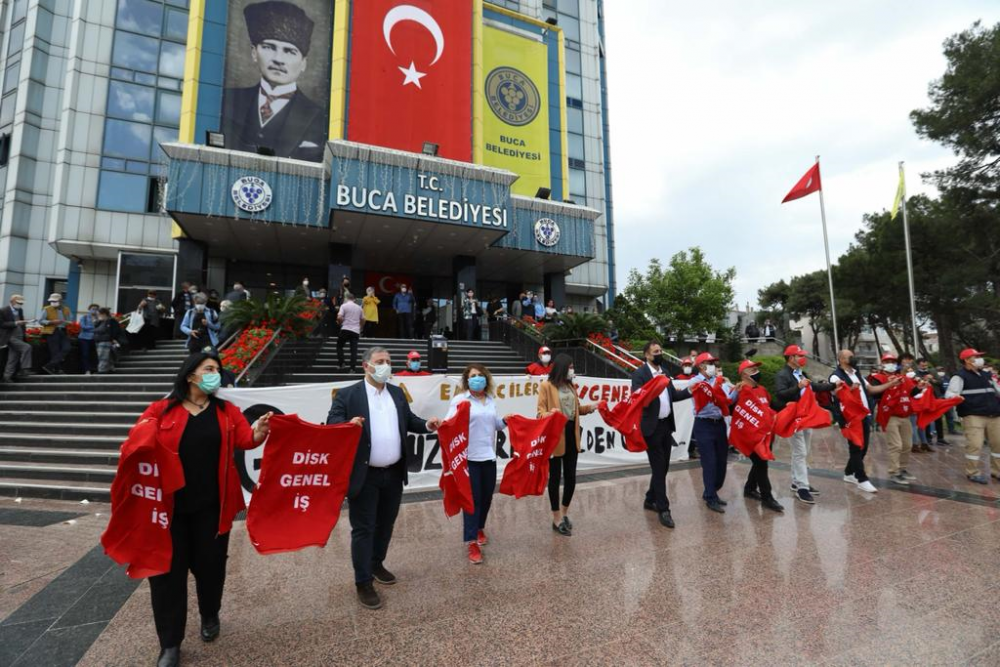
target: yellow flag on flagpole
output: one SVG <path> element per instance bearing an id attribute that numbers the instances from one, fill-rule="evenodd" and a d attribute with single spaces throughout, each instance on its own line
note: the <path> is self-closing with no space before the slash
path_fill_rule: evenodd
<path id="1" fill-rule="evenodd" d="M 899 163 L 899 181 L 895 198 L 891 211 L 891 220 L 894 220 L 897 215 L 899 208 L 905 194 L 905 181 L 903 164 Z"/>

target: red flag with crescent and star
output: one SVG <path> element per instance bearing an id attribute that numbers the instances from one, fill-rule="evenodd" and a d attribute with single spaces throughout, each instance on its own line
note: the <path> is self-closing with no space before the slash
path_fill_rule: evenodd
<path id="1" fill-rule="evenodd" d="M 802 178 L 801 178 L 781 202 L 784 203 L 806 196 L 821 189 L 820 167 L 818 161 L 814 166 L 810 168 Z"/>
<path id="2" fill-rule="evenodd" d="M 439 157 L 469 162 L 472 157 L 472 19 L 473 0 L 367 0 L 351 3 L 351 27 L 347 124 L 347 140 L 419 153 L 425 141 L 437 144 Z"/>

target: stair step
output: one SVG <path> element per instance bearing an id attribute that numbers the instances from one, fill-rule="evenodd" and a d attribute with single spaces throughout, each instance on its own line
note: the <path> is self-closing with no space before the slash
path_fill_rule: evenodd
<path id="1" fill-rule="evenodd" d="M 0 478 L 0 496 L 17 497 L 31 497 L 74 501 L 87 500 L 97 502 L 110 502 L 110 483 L 81 482 L 63 483 L 42 483 L 34 479 L 12 478 Z"/>
<path id="2" fill-rule="evenodd" d="M 58 439 L 68 431 L 76 435 L 100 435 L 115 436 L 124 439 L 135 420 L 133 417 L 132 422 L 116 423 L 86 422 L 65 422 L 53 423 L 45 421 L 0 421 L 0 432 L 10 433 L 16 430 L 18 434 L 27 434 L 36 433 L 46 435 L 54 439 Z"/>
<path id="3" fill-rule="evenodd" d="M 55 413 L 78 412 L 85 409 L 91 411 L 101 413 L 113 413 L 125 410 L 134 410 L 136 417 L 147 408 L 151 401 L 131 401 L 125 400 L 110 402 L 95 401 L 93 396 L 88 394 L 84 399 L 76 400 L 54 400 L 41 402 L 37 399 L 29 400 L 23 398 L 17 399 L 4 400 L 0 405 L 4 408 L 10 410 L 20 409 L 28 411 L 44 407 Z"/>
<path id="4" fill-rule="evenodd" d="M 169 393 L 173 382 L 160 382 L 127 381 L 123 382 L 107 382 L 101 383 L 79 382 L 28 383 L 13 385 L 9 391 L 28 393 L 42 393 L 56 391 L 65 393 L 74 392 L 85 392 L 91 395 L 100 395 L 111 392 L 156 392 Z"/>
<path id="5" fill-rule="evenodd" d="M 127 436 L 127 432 L 120 435 L 80 435 L 29 433 L 18 432 L 20 433 L 0 433 L 0 447 L 58 448 L 101 449 L 118 448 Z"/>
<path id="6" fill-rule="evenodd" d="M 116 466 L 101 466 L 81 464 L 50 464 L 44 465 L 36 463 L 18 463 L 0 462 L 0 479 L 5 478 L 30 479 L 50 481 L 68 481 L 93 482 L 110 484 L 116 473 Z"/>
<path id="7" fill-rule="evenodd" d="M 84 390 L 60 391 L 47 389 L 42 391 L 0 391 L 0 399 L 5 407 L 9 406 L 8 401 L 29 401 L 50 398 L 54 400 L 61 399 L 98 403 L 105 401 L 130 400 L 146 400 L 147 404 L 166 396 L 169 390 L 165 389 L 158 391 L 88 391 Z"/>
<path id="8" fill-rule="evenodd" d="M 19 381 L 19 384 L 50 384 L 73 383 L 101 384 L 142 380 L 154 382 L 171 383 L 176 376 L 175 372 L 157 372 L 153 370 L 128 370 L 120 369 L 114 373 L 102 374 L 95 374 L 88 376 L 82 374 L 62 375 L 34 375 Z"/>
<path id="9" fill-rule="evenodd" d="M 133 425 L 141 413 L 141 408 L 133 412 L 102 412 L 70 411 L 29 410 L 17 411 L 0 410 L 0 421 L 9 422 L 24 422 L 48 420 L 61 426 L 69 422 L 85 422 L 99 419 L 103 423 Z M 42 406 L 32 405 L 36 408 Z"/>
<path id="10" fill-rule="evenodd" d="M 117 466 L 119 455 L 119 450 L 102 450 L 16 447 L 0 447 L 0 461 L 28 463 L 29 462 L 43 464 L 84 464 L 92 466 Z"/>

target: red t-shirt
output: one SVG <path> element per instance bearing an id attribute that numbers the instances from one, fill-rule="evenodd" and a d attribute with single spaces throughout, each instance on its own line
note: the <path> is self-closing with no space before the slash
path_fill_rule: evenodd
<path id="1" fill-rule="evenodd" d="M 551 364 L 547 365 L 543 365 L 537 361 L 527 366 L 526 370 L 527 374 L 535 376 L 545 376 L 549 375 L 551 368 Z"/>
<path id="2" fill-rule="evenodd" d="M 252 543 L 259 553 L 266 554 L 294 551 L 309 546 L 325 546 L 338 519 L 347 490 L 362 428 L 349 423 L 333 425 L 318 425 L 306 422 L 293 414 L 272 417 L 270 434 L 265 444 L 259 480 L 252 496 L 247 516 L 247 530 Z"/>
<path id="3" fill-rule="evenodd" d="M 422 371 L 414 372 L 407 370 L 398 372 L 394 372 L 393 375 L 397 377 L 404 376 L 428 376 L 433 374 L 426 371 Z"/>
<path id="4" fill-rule="evenodd" d="M 513 457 L 504 468 L 503 477 L 499 489 L 501 493 L 519 498 L 529 495 L 539 496 L 545 492 L 548 479 L 548 460 L 557 446 L 567 419 L 560 411 L 542 418 L 532 419 L 518 415 L 512 415 L 507 420 Z"/>

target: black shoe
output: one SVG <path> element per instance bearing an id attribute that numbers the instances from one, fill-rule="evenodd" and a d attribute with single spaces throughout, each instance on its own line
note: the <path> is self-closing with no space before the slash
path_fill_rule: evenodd
<path id="1" fill-rule="evenodd" d="M 797 493 L 797 499 L 801 502 L 808 504 L 815 504 L 815 500 L 813 496 L 810 491 L 803 488 L 799 488 L 796 493 Z"/>
<path id="2" fill-rule="evenodd" d="M 221 627 L 219 617 L 217 616 L 202 619 L 200 634 L 202 641 L 207 642 L 212 642 L 219 636 Z"/>
<path id="3" fill-rule="evenodd" d="M 32 370 L 23 369 L 15 375 L 16 378 L 23 379 L 36 374 L 33 370 Z"/>
<path id="4" fill-rule="evenodd" d="M 13 376 L 3 376 L 2 381 L 4 383 L 12 383 L 15 381 Z"/>
<path id="5" fill-rule="evenodd" d="M 761 500 L 762 497 L 759 491 L 755 489 L 744 488 L 743 494 L 745 498 L 750 498 L 756 500 Z"/>
<path id="6" fill-rule="evenodd" d="M 180 663 L 180 651 L 179 647 L 175 647 L 165 648 L 161 650 L 159 658 L 158 657 L 157 667 L 177 667 Z"/>
<path id="7" fill-rule="evenodd" d="M 383 585 L 392 585 L 397 583 L 397 578 L 382 565 L 378 565 L 373 568 L 374 580 Z"/>
<path id="8" fill-rule="evenodd" d="M 571 521 L 568 516 L 564 516 L 562 522 L 564 524 L 571 530 L 573 529 L 573 525 Z"/>
<path id="9" fill-rule="evenodd" d="M 939 446 L 950 446 L 950 442 L 944 439 L 938 439 L 935 443 Z"/>
<path id="10" fill-rule="evenodd" d="M 564 536 L 572 536 L 572 531 L 563 521 L 558 524 L 552 523 L 552 530 Z"/>
<path id="11" fill-rule="evenodd" d="M 43 366 L 42 369 L 44 372 L 50 375 L 54 375 L 57 374 L 55 369 L 48 366 Z"/>
<path id="12" fill-rule="evenodd" d="M 670 528 L 675 528 L 675 524 L 672 518 L 670 511 L 666 510 L 658 513 L 659 522 L 665 527 Z"/>
<path id="13" fill-rule="evenodd" d="M 724 507 L 729 505 L 727 501 L 720 498 L 720 499 L 717 500 L 718 504 L 719 504 Z"/>
<path id="14" fill-rule="evenodd" d="M 784 507 L 773 498 L 765 498 L 761 501 L 763 507 L 780 513 L 784 511 Z"/>
<path id="15" fill-rule="evenodd" d="M 809 493 L 814 496 L 817 496 L 821 495 L 821 491 L 815 488 L 810 485 L 808 489 Z"/>
<path id="16" fill-rule="evenodd" d="M 706 502 L 707 507 L 711 510 L 718 513 L 725 513 L 725 510 L 721 503 L 717 500 L 711 500 Z"/>
<path id="17" fill-rule="evenodd" d="M 654 503 L 648 500 L 643 501 L 643 506 L 644 510 L 652 511 L 656 511 L 656 508 Z"/>
<path id="18" fill-rule="evenodd" d="M 372 581 L 356 584 L 358 598 L 361 605 L 369 609 L 377 609 L 381 608 L 383 604 L 379 594 L 375 591 Z"/>

